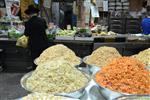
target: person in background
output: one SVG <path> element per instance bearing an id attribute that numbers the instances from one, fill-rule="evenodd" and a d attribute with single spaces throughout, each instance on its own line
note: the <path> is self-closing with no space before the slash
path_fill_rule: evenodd
<path id="1" fill-rule="evenodd" d="M 25 28 L 24 35 L 28 36 L 29 37 L 29 41 L 28 45 L 29 49 L 31 52 L 32 62 L 33 64 L 32 69 L 34 70 L 36 67 L 35 63 L 34 65 L 34 61 L 37 57 L 41 56 L 40 55 L 43 51 L 44 50 L 48 47 L 48 40 L 45 30 L 46 32 L 47 26 L 46 21 L 43 19 L 39 17 L 38 18 L 39 9 L 35 8 L 34 5 L 29 5 L 27 10 L 25 10 L 25 13 L 29 16 L 29 20 L 26 22 L 25 23 Z"/>
<path id="2" fill-rule="evenodd" d="M 3 17 L 3 12 L 0 8 L 0 18 Z"/>
<path id="3" fill-rule="evenodd" d="M 150 6 L 147 6 L 147 18 L 145 18 L 143 19 L 141 24 L 142 28 L 142 30 L 143 34 L 147 35 L 150 34 Z"/>
<path id="4" fill-rule="evenodd" d="M 142 8 L 141 10 L 137 12 L 137 16 L 141 18 L 142 19 L 146 17 L 147 10 L 146 9 L 147 5 L 147 1 L 143 1 Z"/>

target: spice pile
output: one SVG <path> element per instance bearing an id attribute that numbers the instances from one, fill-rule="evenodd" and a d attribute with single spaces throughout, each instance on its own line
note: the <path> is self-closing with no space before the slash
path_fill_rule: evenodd
<path id="1" fill-rule="evenodd" d="M 130 57 L 122 57 L 115 60 L 114 60 L 106 66 L 101 69 L 95 76 L 95 79 L 97 83 L 103 87 L 108 88 L 111 90 L 112 90 L 124 93 L 135 94 L 150 94 L 150 72 L 146 69 L 142 63 L 135 59 Z"/>
<path id="2" fill-rule="evenodd" d="M 94 51 L 93 52 L 90 56 L 89 55 L 86 61 L 85 61 L 87 64 L 94 65 L 101 67 L 105 66 L 105 65 L 111 61 L 116 58 L 121 57 L 121 56 L 117 50 L 115 49 L 117 48 L 104 46 L 102 47 L 101 47 L 97 49 Z"/>
<path id="3" fill-rule="evenodd" d="M 36 61 L 37 65 L 41 64 L 49 60 L 50 61 L 58 57 L 62 57 L 66 60 L 73 63 L 75 65 L 76 65 L 80 64 L 80 60 L 79 57 L 77 57 L 73 51 L 67 47 L 61 44 L 57 44 L 59 45 L 55 45 L 50 47 L 43 51 L 43 53 L 41 53 L 41 54 L 37 59 Z"/>
<path id="4" fill-rule="evenodd" d="M 145 64 L 146 66 L 150 66 L 150 48 L 148 49 L 147 49 L 143 51 L 139 52 L 139 54 L 131 56 L 139 60 Z"/>
<path id="5" fill-rule="evenodd" d="M 34 92 L 48 93 L 52 94 L 59 93 L 67 93 L 75 91 L 80 89 L 84 87 L 88 82 L 88 80 L 86 76 L 81 72 L 77 69 L 75 68 L 73 64 L 68 62 L 69 61 L 64 60 L 64 58 L 60 57 L 62 58 L 57 58 L 52 61 L 49 61 L 44 63 L 37 66 L 36 70 L 32 73 L 31 77 L 28 78 L 26 82 L 26 84 L 27 88 Z"/>

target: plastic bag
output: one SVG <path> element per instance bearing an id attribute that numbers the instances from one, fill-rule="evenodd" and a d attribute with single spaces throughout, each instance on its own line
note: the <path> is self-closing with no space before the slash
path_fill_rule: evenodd
<path id="1" fill-rule="evenodd" d="M 16 46 L 23 47 L 23 48 L 27 48 L 28 46 L 28 37 L 24 35 L 19 38 L 18 39 L 16 43 Z"/>

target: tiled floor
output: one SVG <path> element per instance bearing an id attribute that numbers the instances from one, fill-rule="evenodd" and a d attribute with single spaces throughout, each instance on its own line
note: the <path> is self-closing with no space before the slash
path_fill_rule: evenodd
<path id="1" fill-rule="evenodd" d="M 23 89 L 20 84 L 20 81 L 21 77 L 25 74 L 23 73 L 0 73 L 0 100 L 13 100 L 17 98 L 19 98 L 28 94 L 28 92 Z"/>

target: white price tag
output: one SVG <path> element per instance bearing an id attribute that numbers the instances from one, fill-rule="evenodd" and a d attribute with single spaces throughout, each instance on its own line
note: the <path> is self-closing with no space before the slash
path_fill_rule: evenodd
<path id="1" fill-rule="evenodd" d="M 91 16 L 94 17 L 99 17 L 99 12 L 97 7 L 92 5 L 91 6 Z"/>
<path id="2" fill-rule="evenodd" d="M 108 1 L 103 1 L 103 11 L 108 11 Z"/>

